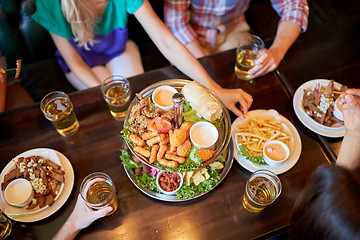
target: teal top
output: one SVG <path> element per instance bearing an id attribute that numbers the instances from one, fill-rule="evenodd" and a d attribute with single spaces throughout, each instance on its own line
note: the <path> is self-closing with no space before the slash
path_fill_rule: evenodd
<path id="1" fill-rule="evenodd" d="M 37 11 L 32 15 L 32 18 L 50 32 L 67 39 L 82 57 L 87 64 L 91 67 L 100 65 L 104 65 L 113 58 L 121 54 L 125 50 L 126 42 L 129 39 L 127 26 L 128 22 L 128 18 L 127 14 L 134 14 L 142 5 L 145 0 L 109 0 L 99 22 L 94 30 L 94 38 L 96 42 L 93 46 L 89 45 L 90 51 L 86 50 L 82 47 L 78 47 L 76 42 L 74 41 L 71 26 L 67 21 L 64 16 L 61 9 L 61 0 L 36 0 L 36 7 Z M 57 56 L 59 65 L 65 73 L 70 71 L 66 63 L 58 51 L 54 54 Z"/>

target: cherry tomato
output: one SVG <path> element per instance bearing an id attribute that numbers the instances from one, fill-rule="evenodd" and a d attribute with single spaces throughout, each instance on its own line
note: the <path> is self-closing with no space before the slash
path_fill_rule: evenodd
<path id="1" fill-rule="evenodd" d="M 170 131 L 172 127 L 171 124 L 171 123 L 168 119 L 160 117 L 156 117 L 158 118 L 155 118 L 155 123 L 157 130 L 161 133 L 166 133 Z"/>
<path id="2" fill-rule="evenodd" d="M 158 131 L 158 130 L 155 123 L 156 119 L 155 117 L 154 119 L 150 120 L 148 124 L 147 125 L 147 129 L 150 131 Z"/>

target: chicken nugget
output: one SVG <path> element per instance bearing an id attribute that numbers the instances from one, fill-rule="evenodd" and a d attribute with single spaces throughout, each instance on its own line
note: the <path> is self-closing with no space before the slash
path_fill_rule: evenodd
<path id="1" fill-rule="evenodd" d="M 186 131 L 182 129 L 175 129 L 173 133 L 170 138 L 170 145 L 177 147 L 180 147 L 184 142 L 186 138 Z"/>
<path id="2" fill-rule="evenodd" d="M 215 152 L 215 151 L 208 149 L 201 149 L 197 151 L 196 154 L 197 154 L 199 158 L 201 158 L 203 162 L 207 161 L 208 160 L 212 157 Z"/>

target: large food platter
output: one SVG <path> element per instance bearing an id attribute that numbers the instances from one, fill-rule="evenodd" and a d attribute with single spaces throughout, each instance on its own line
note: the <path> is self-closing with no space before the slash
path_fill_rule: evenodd
<path id="1" fill-rule="evenodd" d="M 225 106 L 217 96 L 213 92 L 209 91 L 210 95 L 218 102 L 222 109 L 223 115 L 223 119 L 220 125 L 217 129 L 218 129 L 219 135 L 218 139 L 214 146 L 215 146 L 215 152 L 212 158 L 203 163 L 203 164 L 200 168 L 204 167 L 210 164 L 216 160 L 227 148 L 229 144 L 231 137 L 231 124 L 229 112 Z M 180 92 L 183 87 L 187 84 L 191 82 L 190 80 L 180 79 L 171 79 L 157 82 L 151 85 L 144 89 L 139 93 L 144 97 L 151 97 L 152 92 L 159 86 L 167 85 L 173 87 Z M 142 163 L 150 167 L 155 168 L 159 168 L 155 164 L 151 164 L 141 155 L 134 151 L 133 147 L 129 143 L 128 146 L 133 155 L 135 155 L 140 159 Z M 126 128 L 128 123 L 129 115 L 130 117 L 131 110 L 137 103 L 138 99 L 135 97 L 130 104 L 125 116 L 124 123 L 124 128 Z M 177 171 L 181 170 L 174 170 Z"/>
<path id="2" fill-rule="evenodd" d="M 198 195 L 192 198 L 186 199 L 179 199 L 174 195 L 167 195 L 160 193 L 154 192 L 150 190 L 147 188 L 142 187 L 138 185 L 135 175 L 129 168 L 124 165 L 124 169 L 128 177 L 131 181 L 141 192 L 150 197 L 159 200 L 169 202 L 182 202 L 192 200 L 200 197 L 206 194 L 217 187 L 225 178 L 229 172 L 233 163 L 234 149 L 234 144 L 230 143 L 223 154 L 225 154 L 225 159 L 226 159 L 224 167 L 221 172 L 221 177 L 219 182 L 209 191 Z"/>

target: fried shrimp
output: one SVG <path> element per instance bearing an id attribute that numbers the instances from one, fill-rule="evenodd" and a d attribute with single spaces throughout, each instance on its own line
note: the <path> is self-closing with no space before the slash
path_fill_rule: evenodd
<path id="1" fill-rule="evenodd" d="M 185 162 L 185 158 L 180 156 L 178 156 L 173 153 L 166 153 L 165 156 L 166 159 L 172 160 L 178 162 L 179 164 L 183 164 Z"/>
<path id="2" fill-rule="evenodd" d="M 150 139 L 146 141 L 146 144 L 149 146 L 153 146 L 155 144 L 160 142 L 165 139 L 165 134 L 160 134 L 155 137 L 151 138 Z"/>
<path id="3" fill-rule="evenodd" d="M 160 158 L 161 159 L 157 159 L 157 160 L 160 164 L 168 167 L 177 168 L 178 166 L 178 162 L 164 159 Z"/>
<path id="4" fill-rule="evenodd" d="M 154 163 L 157 158 L 157 154 L 160 147 L 160 146 L 156 144 L 156 145 L 153 146 L 151 150 L 150 158 L 149 159 L 149 163 L 152 163 L 150 164 Z"/>
<path id="5" fill-rule="evenodd" d="M 141 137 L 143 140 L 147 140 L 151 138 L 155 137 L 159 134 L 158 133 L 157 131 L 150 131 L 143 133 L 141 136 Z"/>
<path id="6" fill-rule="evenodd" d="M 160 145 L 160 147 L 157 153 L 157 159 L 162 159 L 168 148 L 167 145 Z"/>
<path id="7" fill-rule="evenodd" d="M 141 147 L 145 146 L 145 141 L 136 135 L 134 134 L 130 134 L 128 138 L 134 143 L 139 146 Z"/>
<path id="8" fill-rule="evenodd" d="M 134 151 L 138 153 L 147 158 L 149 158 L 151 154 L 150 150 L 147 150 L 142 147 L 136 146 L 135 148 L 134 146 Z"/>

